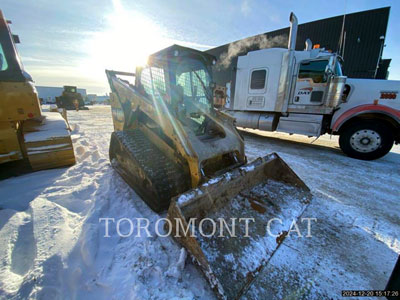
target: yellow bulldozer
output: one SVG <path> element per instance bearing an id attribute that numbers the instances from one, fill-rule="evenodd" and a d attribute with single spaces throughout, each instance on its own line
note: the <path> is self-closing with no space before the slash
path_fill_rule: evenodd
<path id="1" fill-rule="evenodd" d="M 234 125 L 235 119 L 213 108 L 213 82 L 211 68 L 217 58 L 203 52 L 177 45 L 173 45 L 149 56 L 148 65 L 136 69 L 135 73 L 105 70 L 111 90 L 111 105 L 114 128 L 111 138 L 109 153 L 112 166 L 155 212 L 161 212 L 168 209 L 167 217 L 173 229 L 173 237 L 187 249 L 193 261 L 201 270 L 219 299 L 238 299 L 243 295 L 286 237 L 292 221 L 299 219 L 311 198 L 310 191 L 304 183 L 277 154 L 273 153 L 247 164 L 243 138 Z M 218 222 L 222 218 L 228 223 L 234 219 L 239 222 L 235 237 L 213 234 L 213 221 Z M 192 235 L 187 226 L 202 226 L 205 233 Z M 268 222 L 276 218 L 282 222 Z M 270 232 L 276 233 L 271 237 Z"/>
<path id="2" fill-rule="evenodd" d="M 38 170 L 71 165 L 75 163 L 74 153 L 68 125 L 66 121 L 59 112 L 42 112 L 39 99 L 31 77 L 23 68 L 15 45 L 19 40 L 18 36 L 12 34 L 7 21 L 0 10 L 0 164 L 16 161 L 27 161 L 33 170 Z"/>
<path id="3" fill-rule="evenodd" d="M 75 86 L 64 86 L 63 89 L 62 95 L 58 97 L 56 97 L 56 103 L 58 107 L 58 108 L 62 108 L 68 110 L 88 110 L 88 109 L 85 105 L 85 104 L 84 100 L 82 96 L 78 91 L 77 87 Z"/>

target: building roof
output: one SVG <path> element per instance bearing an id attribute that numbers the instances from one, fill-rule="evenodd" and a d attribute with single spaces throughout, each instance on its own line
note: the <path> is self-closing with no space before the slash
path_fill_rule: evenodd
<path id="1" fill-rule="evenodd" d="M 374 78 L 377 65 L 380 57 L 382 44 L 384 44 L 390 10 L 390 6 L 381 8 L 358 12 L 345 15 L 345 24 L 344 29 L 345 37 L 341 53 L 343 54 L 344 60 L 344 71 L 345 75 L 355 78 Z M 289 34 L 289 27 L 261 34 L 210 49 L 205 52 L 214 55 L 218 58 L 217 67 L 226 54 L 230 45 L 234 44 L 236 46 L 245 41 L 245 47 L 239 47 L 240 50 L 227 67 L 220 68 L 215 68 L 214 76 L 218 84 L 224 84 L 230 80 L 232 68 L 236 63 L 237 56 L 244 55 L 248 52 L 265 48 L 276 47 L 280 47 L 287 48 L 287 42 Z M 314 45 L 317 44 L 333 52 L 339 52 L 339 42 L 342 30 L 343 19 L 343 15 L 337 16 L 305 23 L 299 25 L 298 30 L 296 44 L 296 50 L 304 50 L 306 38 L 310 38 Z M 383 67 L 388 67 L 388 64 L 382 64 Z"/>

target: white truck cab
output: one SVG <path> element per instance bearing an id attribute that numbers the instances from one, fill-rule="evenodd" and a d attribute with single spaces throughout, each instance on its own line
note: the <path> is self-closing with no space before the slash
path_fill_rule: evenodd
<path id="1" fill-rule="evenodd" d="M 297 29 L 297 19 L 292 12 L 290 19 L 291 27 L 288 49 L 274 48 L 253 51 L 238 57 L 236 71 L 230 91 L 231 96 L 225 107 L 226 111 L 236 119 L 236 125 L 240 127 L 300 134 L 317 137 L 326 133 L 340 135 L 339 143 L 343 151 L 349 156 L 366 160 L 379 158 L 389 152 L 394 142 L 400 142 L 400 81 L 365 79 L 350 79 L 343 76 L 340 56 L 320 48 L 312 49 L 311 41 L 307 39 L 305 51 L 294 51 Z"/>

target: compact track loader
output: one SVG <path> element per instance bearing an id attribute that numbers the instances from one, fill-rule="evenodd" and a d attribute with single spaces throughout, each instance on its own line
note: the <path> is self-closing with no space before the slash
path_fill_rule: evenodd
<path id="1" fill-rule="evenodd" d="M 15 44 L 18 40 L 18 36 L 12 34 L 7 22 L 0 10 L 0 164 L 16 161 L 26 161 L 33 170 L 37 170 L 71 165 L 75 163 L 74 153 L 68 125 L 66 121 L 59 112 L 42 112 L 37 92 L 33 84 L 33 80 L 28 73 L 24 70 L 18 55 Z"/>
<path id="2" fill-rule="evenodd" d="M 112 116 L 115 130 L 112 134 L 109 153 L 112 166 L 152 209 L 158 212 L 168 209 L 167 217 L 171 222 L 176 240 L 186 248 L 194 261 L 201 269 L 218 297 L 222 299 L 236 299 L 243 295 L 255 277 L 267 263 L 283 241 L 293 221 L 299 218 L 310 201 L 311 195 L 307 187 L 276 153 L 270 154 L 247 165 L 243 139 L 235 127 L 233 118 L 213 108 L 213 84 L 211 67 L 216 61 L 215 57 L 190 48 L 174 45 L 150 56 L 146 67 L 139 68 L 133 73 L 106 70 L 111 92 Z M 217 234 L 212 235 L 212 228 L 204 227 L 207 237 L 201 235 L 193 236 L 179 225 L 202 226 L 206 218 L 211 225 L 213 220 L 218 221 L 222 218 L 229 224 L 235 218 L 237 226 L 236 237 L 222 237 Z M 275 222 L 266 228 L 268 221 L 273 218 L 280 218 L 282 222 Z"/>

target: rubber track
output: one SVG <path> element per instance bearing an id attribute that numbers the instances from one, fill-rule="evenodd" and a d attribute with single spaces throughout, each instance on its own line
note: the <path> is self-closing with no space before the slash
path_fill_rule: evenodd
<path id="1" fill-rule="evenodd" d="M 171 198 L 183 192 L 187 191 L 190 187 L 190 178 L 189 174 L 185 174 L 184 169 L 174 163 L 163 153 L 139 130 L 135 130 L 131 131 L 118 131 L 113 133 L 125 150 L 129 152 L 136 160 L 146 176 L 155 188 L 160 199 L 158 199 L 160 207 L 167 208 Z"/>

